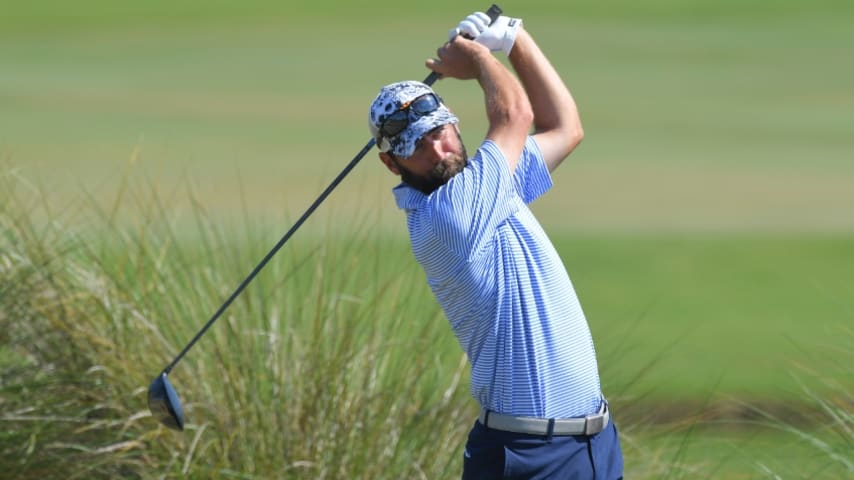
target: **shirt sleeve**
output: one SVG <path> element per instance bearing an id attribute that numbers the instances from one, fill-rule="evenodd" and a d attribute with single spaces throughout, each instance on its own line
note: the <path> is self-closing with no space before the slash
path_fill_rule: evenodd
<path id="1" fill-rule="evenodd" d="M 518 164 L 513 176 L 514 186 L 519 196 L 521 197 L 525 204 L 529 204 L 549 190 L 553 184 L 549 171 L 542 154 L 536 142 L 533 137 L 529 136 L 527 140 Z"/>
<path id="2" fill-rule="evenodd" d="M 483 252 L 493 239 L 496 229 L 518 210 L 520 199 L 504 155 L 496 144 L 490 140 L 485 140 L 463 170 L 429 196 L 430 223 L 435 235 L 450 251 L 468 261 Z"/>

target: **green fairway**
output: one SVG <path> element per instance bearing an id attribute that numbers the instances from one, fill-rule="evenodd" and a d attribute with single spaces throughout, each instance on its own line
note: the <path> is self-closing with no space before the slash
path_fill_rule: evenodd
<path id="1" fill-rule="evenodd" d="M 169 477 L 227 475 L 335 478 L 331 457 L 365 477 L 457 474 L 459 449 L 473 410 L 459 348 L 409 251 L 403 216 L 389 192 L 396 182 L 371 151 L 250 288 L 175 376 L 184 387 L 195 425 L 188 437 L 170 437 L 145 416 L 143 388 L 368 140 L 367 105 L 384 83 L 427 76 L 423 65 L 462 16 L 490 5 L 442 0 L 425 5 L 414 2 L 149 1 L 136 3 L 84 0 L 76 2 L 33 1 L 4 5 L 0 19 L 0 239 L 0 362 L 0 403 L 9 414 L 42 419 L 10 422 L 0 450 L 0 470 L 40 479 L 77 454 L 103 460 L 105 476 L 144 471 Z M 854 295 L 854 53 L 854 3 L 841 1 L 514 1 L 499 3 L 507 14 L 522 18 L 576 96 L 586 139 L 554 175 L 554 188 L 532 206 L 566 264 L 594 334 L 605 393 L 619 412 L 631 478 L 790 478 L 854 472 L 850 452 Z M 435 87 L 459 117 L 470 154 L 485 133 L 482 96 L 476 84 L 444 79 Z M 323 435 L 355 412 L 360 420 L 336 443 Z M 791 432 L 757 412 L 759 408 L 796 425 Z M 798 438 L 819 453 L 803 463 Z"/>
<path id="2" fill-rule="evenodd" d="M 655 364 L 632 389 L 634 394 L 647 394 L 659 399 L 687 398 L 689 391 L 695 400 L 723 394 L 743 399 L 771 399 L 780 403 L 803 397 L 802 385 L 814 389 L 823 386 L 828 378 L 815 372 L 838 372 L 842 358 L 839 353 L 850 350 L 852 302 L 854 291 L 854 236 L 677 236 L 568 238 L 557 244 L 572 275 L 599 344 L 600 357 L 608 369 L 604 380 L 618 385 L 653 360 Z"/>
<path id="3" fill-rule="evenodd" d="M 122 170 L 133 164 L 165 189 L 188 177 L 197 183 L 199 199 L 217 214 L 241 214 L 234 199 L 242 185 L 249 211 L 263 213 L 297 212 L 367 142 L 366 107 L 382 84 L 427 75 L 422 64 L 440 42 L 460 7 L 438 4 L 427 13 L 408 7 L 359 9 L 341 3 L 342 13 L 331 18 L 318 13 L 331 2 L 321 2 L 299 9 L 276 2 L 193 4 L 172 8 L 156 2 L 136 5 L 89 1 L 46 8 L 38 2 L 16 5 L 4 15 L 0 51 L 0 155 L 44 182 L 60 204 L 84 187 L 101 199 L 112 200 Z M 578 99 L 587 136 L 582 146 L 556 175 L 559 187 L 536 207 L 545 223 L 558 230 L 854 230 L 854 189 L 849 188 L 854 173 L 850 86 L 854 81 L 848 36 L 852 8 L 831 2 L 754 4 L 612 4 L 537 2 L 503 5 L 506 11 L 520 10 Z M 389 195 L 366 196 L 366 190 L 388 191 L 393 182 L 372 153 L 329 204 L 349 214 L 356 207 L 391 209 Z M 476 86 L 447 80 L 436 87 L 461 116 L 464 136 L 473 148 L 485 128 Z"/>

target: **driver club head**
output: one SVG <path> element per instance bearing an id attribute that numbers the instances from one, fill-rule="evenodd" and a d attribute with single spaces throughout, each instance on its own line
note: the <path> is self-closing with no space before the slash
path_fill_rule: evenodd
<path id="1" fill-rule="evenodd" d="M 155 378 L 149 386 L 148 395 L 148 406 L 153 416 L 162 424 L 174 430 L 183 431 L 184 423 L 183 409 L 179 398 L 168 379 L 167 373 L 163 372 Z"/>

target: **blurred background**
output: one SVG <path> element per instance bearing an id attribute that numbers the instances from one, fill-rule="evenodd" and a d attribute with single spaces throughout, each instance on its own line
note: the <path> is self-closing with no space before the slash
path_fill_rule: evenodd
<path id="1" fill-rule="evenodd" d="M 554 175 L 555 188 L 532 207 L 561 253 L 584 306 L 597 343 L 605 392 L 626 413 L 627 455 L 636 465 L 660 456 L 675 476 L 722 478 L 831 478 L 854 471 L 851 434 L 854 267 L 854 49 L 851 34 L 854 4 L 841 1 L 587 1 L 530 0 L 500 2 L 506 14 L 520 17 L 575 94 L 585 129 L 585 141 Z M 57 219 L 69 227 L 107 237 L 102 218 L 133 230 L 154 200 L 178 241 L 194 238 L 198 209 L 227 236 L 239 237 L 248 224 L 259 225 L 256 242 L 270 247 L 368 140 L 367 107 L 383 84 L 427 76 L 424 64 L 462 17 L 490 5 L 466 1 L 403 2 L 147 1 L 80 0 L 76 2 L 6 2 L 0 16 L 0 168 L 17 195 L 35 197 L 39 206 L 14 212 L 9 197 L 3 197 L 6 212 L 29 216 L 37 230 Z M 389 260 L 409 262 L 403 214 L 396 209 L 390 191 L 397 181 L 379 162 L 373 149 L 298 234 L 295 248 L 308 250 L 318 242 L 349 243 L 371 234 L 389 244 Z M 460 118 L 464 141 L 473 152 L 486 132 L 481 93 L 476 83 L 443 80 L 434 87 Z M 452 371 L 459 362 L 451 334 L 445 330 L 439 367 Z M 222 281 L 236 285 L 252 264 Z M 637 453 L 637 444 L 670 446 Z M 15 356 L 11 336 L 1 356 Z M 130 196 L 131 185 L 141 185 L 145 195 Z M 190 333 L 204 317 L 187 318 Z M 657 477 L 639 468 L 637 476 Z"/>
<path id="2" fill-rule="evenodd" d="M 200 198 L 222 214 L 240 209 L 225 191 L 235 191 L 237 173 L 252 211 L 275 212 L 296 209 L 365 144 L 367 106 L 382 85 L 396 80 L 426 77 L 423 61 L 433 55 L 460 13 L 478 8 L 476 3 L 434 2 L 428 7 L 382 1 L 356 5 L 325 0 L 297 6 L 280 2 L 84 2 L 38 2 L 6 6 L 2 21 L 2 145 L 4 157 L 45 179 L 45 186 L 61 198 L 82 188 L 109 199 L 124 168 L 140 169 L 165 188 L 188 179 L 198 184 Z M 520 13 L 576 95 L 588 136 L 567 169 L 558 173 L 559 194 L 544 198 L 537 210 L 551 230 L 837 232 L 852 230 L 851 147 L 851 50 L 846 2 L 721 2 L 537 1 L 504 4 L 505 11 Z M 355 179 L 343 186 L 334 208 L 391 207 L 386 190 L 393 183 L 370 154 Z M 462 117 L 467 142 L 475 147 L 483 132 L 481 99 L 475 85 L 451 80 L 436 87 Z"/>

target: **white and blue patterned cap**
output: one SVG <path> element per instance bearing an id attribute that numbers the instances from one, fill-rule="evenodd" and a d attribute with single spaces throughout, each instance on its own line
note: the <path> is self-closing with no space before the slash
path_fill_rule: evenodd
<path id="1" fill-rule="evenodd" d="M 428 85 L 415 81 L 403 81 L 384 86 L 371 105 L 369 116 L 369 127 L 372 135 L 377 141 L 377 145 L 380 151 L 386 152 L 391 151 L 394 155 L 404 158 L 410 157 L 414 152 L 417 141 L 424 135 L 439 126 L 458 123 L 458 119 L 443 103 L 436 111 L 418 118 L 412 122 L 401 132 L 390 138 L 380 137 L 379 130 L 380 126 L 389 115 L 397 111 L 404 105 L 420 96 L 434 92 Z"/>

